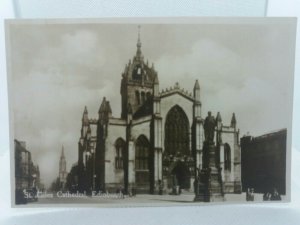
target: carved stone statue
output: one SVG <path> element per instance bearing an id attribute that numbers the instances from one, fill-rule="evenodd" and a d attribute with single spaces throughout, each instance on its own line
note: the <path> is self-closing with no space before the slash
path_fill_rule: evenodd
<path id="1" fill-rule="evenodd" d="M 205 141 L 209 142 L 213 142 L 214 140 L 214 134 L 215 130 L 216 122 L 215 118 L 212 116 L 210 111 L 209 111 L 207 116 L 204 122 L 204 129 L 205 137 Z"/>

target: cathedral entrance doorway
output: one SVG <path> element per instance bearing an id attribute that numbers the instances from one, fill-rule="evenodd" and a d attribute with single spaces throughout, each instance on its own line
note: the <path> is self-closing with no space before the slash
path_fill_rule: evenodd
<path id="1" fill-rule="evenodd" d="M 176 163 L 176 165 L 171 172 L 173 180 L 173 186 L 178 186 L 180 190 L 183 189 L 190 189 L 190 174 L 189 167 L 183 162 L 180 161 Z"/>

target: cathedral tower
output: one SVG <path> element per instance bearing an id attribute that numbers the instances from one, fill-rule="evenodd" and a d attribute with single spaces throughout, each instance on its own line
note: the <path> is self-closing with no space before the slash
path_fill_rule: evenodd
<path id="1" fill-rule="evenodd" d="M 148 61 L 144 62 L 144 57 L 142 54 L 141 48 L 142 44 L 140 38 L 140 29 L 138 33 L 137 49 L 136 54 L 133 58 L 133 61 L 129 60 L 128 64 L 126 64 L 125 69 L 122 75 L 121 86 L 120 90 L 121 98 L 121 105 L 122 109 L 121 116 L 123 119 L 127 119 L 128 109 L 128 105 L 130 105 L 132 110 L 132 114 L 134 118 L 137 118 L 146 115 L 150 115 L 152 112 L 152 107 L 151 100 L 153 96 L 153 89 L 157 73 L 154 68 L 154 64 L 151 66 L 149 66 Z"/>

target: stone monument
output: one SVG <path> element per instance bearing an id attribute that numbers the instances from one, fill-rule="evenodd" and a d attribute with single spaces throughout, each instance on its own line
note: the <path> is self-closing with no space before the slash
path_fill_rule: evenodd
<path id="1" fill-rule="evenodd" d="M 217 165 L 216 158 L 216 153 L 217 149 L 214 141 L 214 137 L 216 122 L 215 118 L 211 114 L 209 111 L 207 116 L 204 122 L 204 126 L 205 140 L 203 146 L 203 167 L 201 171 L 198 167 L 195 181 L 195 197 L 194 201 L 209 202 L 220 201 L 224 201 L 224 193 L 222 185 L 221 168 Z"/>

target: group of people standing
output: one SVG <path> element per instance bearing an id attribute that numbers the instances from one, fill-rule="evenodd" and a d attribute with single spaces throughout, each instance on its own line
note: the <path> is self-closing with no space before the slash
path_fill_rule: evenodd
<path id="1" fill-rule="evenodd" d="M 276 188 L 272 188 L 274 189 L 270 192 L 265 192 L 263 196 L 263 201 L 280 201 L 281 199 L 281 197 L 277 189 Z M 246 194 L 246 200 L 249 201 L 254 201 L 254 188 L 248 188 Z"/>
<path id="2" fill-rule="evenodd" d="M 265 201 L 269 201 L 269 200 L 273 201 L 277 201 L 281 200 L 281 197 L 279 193 L 275 187 L 271 193 L 270 192 L 266 192 L 263 196 L 263 200 Z"/>

